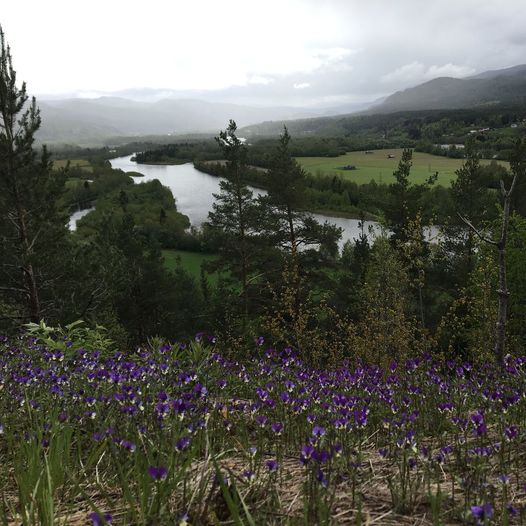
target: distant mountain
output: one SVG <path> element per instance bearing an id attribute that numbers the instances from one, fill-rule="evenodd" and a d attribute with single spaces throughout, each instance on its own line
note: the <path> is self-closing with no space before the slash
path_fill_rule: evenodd
<path id="1" fill-rule="evenodd" d="M 500 70 L 487 71 L 471 77 L 461 79 L 446 77 L 437 78 L 420 85 L 398 92 L 386 98 L 384 102 L 368 109 L 366 113 L 388 113 L 411 110 L 452 109 L 467 108 L 491 104 L 518 104 L 526 102 L 526 64 Z"/>
<path id="2" fill-rule="evenodd" d="M 490 70 L 468 77 L 468 79 L 483 79 L 494 78 L 500 76 L 512 76 L 526 72 L 526 63 L 521 65 L 513 66 L 508 68 L 496 70 Z"/>
<path id="3" fill-rule="evenodd" d="M 190 99 L 164 99 L 153 102 L 141 102 L 119 97 L 105 97 L 93 98 L 81 98 L 38 101 L 42 117 L 42 126 L 37 135 L 37 139 L 41 142 L 53 143 L 64 142 L 85 145 L 95 145 L 110 137 L 178 134 L 210 132 L 215 133 L 226 127 L 229 119 L 234 119 L 240 127 L 270 119 L 275 120 L 287 120 L 319 115 L 319 112 L 289 107 L 254 107 L 223 103 L 214 103 Z"/>

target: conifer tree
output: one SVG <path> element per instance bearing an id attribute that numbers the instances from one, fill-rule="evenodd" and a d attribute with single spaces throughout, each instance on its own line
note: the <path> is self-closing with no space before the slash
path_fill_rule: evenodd
<path id="1" fill-rule="evenodd" d="M 247 323 L 249 311 L 249 287 L 254 269 L 252 257 L 257 248 L 257 234 L 259 225 L 258 216 L 259 211 L 252 191 L 248 188 L 245 180 L 246 160 L 247 154 L 246 147 L 236 134 L 237 127 L 234 121 L 230 120 L 228 128 L 220 133 L 216 140 L 221 148 L 227 163 L 224 180 L 219 183 L 220 193 L 214 195 L 216 200 L 213 205 L 213 209 L 209 214 L 208 226 L 219 241 L 220 262 L 231 274 L 239 279 L 241 284 L 242 312 L 243 325 Z"/>
<path id="2" fill-rule="evenodd" d="M 39 160 L 33 148 L 36 133 L 42 123 L 34 96 L 30 102 L 24 82 L 19 89 L 9 47 L 5 41 L 4 34 L 0 26 L 0 194 L 3 200 L 0 212 L 0 291 L 7 302 L 23 305 L 19 317 L 38 322 L 50 305 L 45 303 L 51 298 L 43 301 L 42 292 L 52 281 L 51 276 L 46 274 L 45 267 L 52 268 L 51 258 L 58 254 L 58 247 L 66 235 L 65 218 L 57 207 L 58 198 L 64 183 L 63 178 L 52 172 L 48 153 L 44 147 Z"/>

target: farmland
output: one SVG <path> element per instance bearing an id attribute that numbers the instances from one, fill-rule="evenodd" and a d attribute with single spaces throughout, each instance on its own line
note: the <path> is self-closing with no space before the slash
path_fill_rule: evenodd
<path id="1" fill-rule="evenodd" d="M 385 150 L 375 150 L 368 154 L 363 151 L 350 152 L 342 156 L 336 157 L 300 157 L 296 158 L 306 171 L 313 175 L 338 175 L 348 180 L 361 184 L 369 183 L 373 179 L 379 184 L 387 184 L 394 182 L 393 173 L 396 169 L 402 153 L 402 149 L 387 149 Z M 425 182 L 433 173 L 438 172 L 437 184 L 448 186 L 455 177 L 455 172 L 462 164 L 463 160 L 450 158 L 419 152 L 413 152 L 413 164 L 411 172 L 411 181 L 416 184 Z M 355 170 L 343 170 L 344 166 L 355 166 Z M 481 164 L 490 164 L 490 160 L 483 160 Z M 497 161 L 507 167 L 509 163 Z"/>

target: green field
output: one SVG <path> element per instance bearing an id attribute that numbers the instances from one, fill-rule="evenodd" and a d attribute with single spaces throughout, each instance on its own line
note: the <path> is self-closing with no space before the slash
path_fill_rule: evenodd
<path id="1" fill-rule="evenodd" d="M 402 154 L 403 149 L 390 149 L 388 150 L 376 150 L 367 155 L 364 151 L 350 152 L 340 157 L 300 157 L 296 158 L 305 170 L 313 175 L 339 175 L 346 179 L 362 184 L 368 183 L 374 179 L 378 184 L 395 182 L 392 173 L 396 170 Z M 436 183 L 448 187 L 455 178 L 455 171 L 462 165 L 463 159 L 455 159 L 418 152 L 413 152 L 413 165 L 411 171 L 411 181 L 416 184 L 425 182 L 429 176 L 436 172 L 440 173 Z M 354 165 L 356 170 L 344 170 L 343 167 L 349 165 Z M 501 161 L 496 161 L 508 167 L 509 163 Z M 482 164 L 490 164 L 490 160 L 483 160 Z M 387 157 L 392 154 L 394 158 Z"/>
<path id="2" fill-rule="evenodd" d="M 171 249 L 162 251 L 166 268 L 173 271 L 179 264 L 190 274 L 196 279 L 200 281 L 201 271 L 201 266 L 203 263 L 215 260 L 217 256 L 209 254 Z M 206 274 L 211 285 L 217 284 L 219 277 L 219 273 L 214 273 L 212 274 Z"/>
<path id="3" fill-rule="evenodd" d="M 70 168 L 79 168 L 83 171 L 91 173 L 93 172 L 93 168 L 90 163 L 90 162 L 86 160 L 73 159 L 69 160 Z M 53 161 L 53 168 L 58 170 L 67 166 L 68 160 L 66 159 L 57 160 Z"/>

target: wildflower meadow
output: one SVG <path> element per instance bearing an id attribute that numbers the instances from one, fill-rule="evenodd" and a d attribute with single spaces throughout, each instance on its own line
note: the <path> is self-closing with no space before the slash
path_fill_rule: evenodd
<path id="1" fill-rule="evenodd" d="M 371 365 L 346 363 L 334 370 L 315 369 L 304 364 L 290 348 L 273 349 L 260 337 L 254 343 L 253 360 L 244 364 L 224 357 L 215 338 L 200 333 L 192 342 L 169 345 L 153 339 L 148 345 L 126 353 L 115 350 L 102 332 L 78 328 L 63 331 L 35 325 L 21 336 L 0 341 L 0 450 L 1 524 L 45 525 L 60 524 L 114 525 L 313 524 L 525 524 L 526 358 L 507 358 L 505 365 L 475 364 L 422 355 L 400 363 L 392 362 L 387 370 Z"/>

